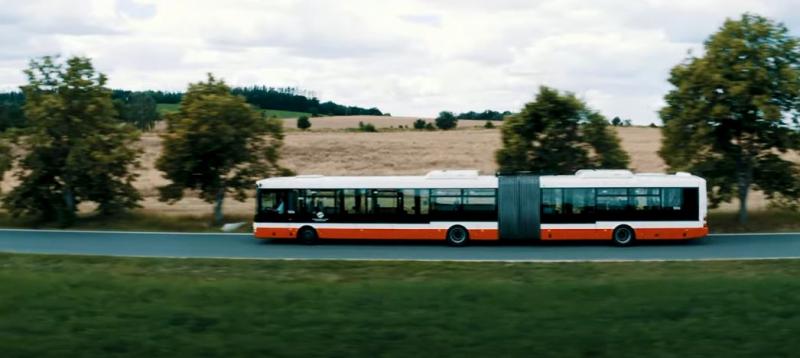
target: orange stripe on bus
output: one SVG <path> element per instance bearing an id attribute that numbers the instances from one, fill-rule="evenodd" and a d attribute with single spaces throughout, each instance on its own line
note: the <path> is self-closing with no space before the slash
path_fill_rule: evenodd
<path id="1" fill-rule="evenodd" d="M 708 235 L 708 227 L 703 227 L 701 228 L 677 228 L 635 229 L 635 235 L 636 239 L 644 240 L 671 239 L 688 239 L 701 238 Z"/>
<path id="2" fill-rule="evenodd" d="M 643 228 L 635 229 L 635 238 L 638 240 L 679 239 L 691 239 L 704 237 L 708 235 L 708 227 L 701 228 Z M 541 229 L 541 240 L 611 240 L 613 229 Z"/>
<path id="3" fill-rule="evenodd" d="M 316 228 L 318 235 L 320 239 L 402 239 L 425 240 L 444 240 L 448 229 L 382 229 L 360 228 Z M 265 239 L 295 239 L 297 234 L 297 229 L 291 228 L 280 228 L 258 227 L 255 231 L 255 237 Z M 478 241 L 485 240 L 498 240 L 497 229 L 469 229 L 470 239 Z"/>
<path id="4" fill-rule="evenodd" d="M 316 228 L 320 239 L 379 239 L 400 240 L 404 239 L 419 240 L 444 240 L 447 230 L 430 228 L 422 229 L 401 229 L 343 228 Z M 634 229 L 637 240 L 677 239 L 690 239 L 708 236 L 708 227 L 700 228 L 644 228 Z M 610 240 L 614 229 L 542 229 L 540 234 L 541 240 Z M 265 239 L 295 239 L 297 234 L 297 228 L 278 228 L 260 227 L 255 230 L 255 237 Z M 470 240 L 498 240 L 498 229 L 469 229 Z"/>

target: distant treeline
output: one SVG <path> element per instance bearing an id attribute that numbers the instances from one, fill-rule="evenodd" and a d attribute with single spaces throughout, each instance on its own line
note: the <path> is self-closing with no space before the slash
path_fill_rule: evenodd
<path id="1" fill-rule="evenodd" d="M 321 102 L 311 93 L 290 87 L 286 88 L 277 88 L 262 86 L 253 86 L 251 87 L 238 87 L 232 89 L 232 94 L 244 96 L 247 102 L 263 109 L 283 110 L 309 113 L 313 116 L 322 115 L 335 115 L 339 116 L 356 115 L 384 115 L 379 109 L 374 107 L 370 108 L 363 108 L 355 106 L 344 106 L 331 101 Z"/>
<path id="2" fill-rule="evenodd" d="M 324 115 L 346 116 L 351 115 L 385 115 L 377 107 L 365 108 L 354 106 L 346 106 L 331 101 L 321 102 L 311 92 L 291 87 L 281 88 L 262 86 L 232 88 L 232 94 L 244 96 L 247 102 L 261 109 L 283 110 L 309 113 L 313 116 Z M 118 111 L 124 120 L 135 122 L 139 119 L 131 118 L 131 114 L 125 113 L 129 107 L 122 106 L 134 99 L 139 103 L 152 102 L 159 104 L 178 104 L 181 100 L 184 92 L 170 91 L 134 91 L 115 89 L 112 92 L 112 98 L 117 106 Z M 23 111 L 24 97 L 21 92 L 0 93 L 0 132 L 12 127 L 24 127 L 26 122 Z M 143 111 L 131 109 L 130 113 L 139 113 Z"/>
<path id="3" fill-rule="evenodd" d="M 478 112 L 472 111 L 466 112 L 456 115 L 456 119 L 473 120 L 492 120 L 499 121 L 503 120 L 505 116 L 513 114 L 509 111 L 500 112 L 491 110 L 486 110 L 482 112 Z"/>

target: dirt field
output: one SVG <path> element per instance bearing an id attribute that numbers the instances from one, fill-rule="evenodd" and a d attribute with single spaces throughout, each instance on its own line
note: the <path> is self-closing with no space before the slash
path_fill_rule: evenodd
<path id="1" fill-rule="evenodd" d="M 396 127 L 401 124 L 410 125 L 416 118 L 402 117 L 358 116 L 354 117 L 326 117 L 313 119 L 312 131 L 291 130 L 286 133 L 283 164 L 300 174 L 345 175 L 422 175 L 433 169 L 476 169 L 485 174 L 493 174 L 496 169 L 493 153 L 500 147 L 500 134 L 498 129 L 482 129 L 483 121 L 459 121 L 460 129 L 449 131 L 388 130 L 376 133 L 349 132 L 343 129 L 356 127 L 359 121 L 372 123 L 379 128 Z M 170 215 L 205 214 L 211 211 L 211 205 L 191 196 L 171 206 L 157 201 L 157 187 L 167 183 L 153 165 L 160 152 L 160 140 L 156 131 L 142 135 L 143 155 L 141 159 L 142 167 L 136 186 L 146 198 L 143 203 L 145 210 Z M 657 154 L 661 138 L 659 129 L 643 127 L 616 128 L 624 148 L 632 158 L 632 168 L 638 172 L 664 172 L 665 164 Z M 251 199 L 243 203 L 228 200 L 225 206 L 226 212 L 242 215 L 252 213 L 254 205 Z M 752 209 L 763 208 L 766 204 L 761 195 L 755 193 L 750 204 Z M 3 184 L 3 190 L 9 190 L 14 183 L 8 174 Z M 733 209 L 736 205 L 728 204 L 723 209 Z M 287 120 L 286 127 L 290 127 L 291 120 Z"/>

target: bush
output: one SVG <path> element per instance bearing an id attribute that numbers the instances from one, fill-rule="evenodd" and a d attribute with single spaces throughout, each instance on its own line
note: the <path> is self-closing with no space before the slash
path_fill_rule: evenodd
<path id="1" fill-rule="evenodd" d="M 448 111 L 443 111 L 439 113 L 439 116 L 435 119 L 436 127 L 437 127 L 443 130 L 447 130 L 455 128 L 457 125 L 457 120 L 453 113 Z"/>
<path id="2" fill-rule="evenodd" d="M 495 125 L 491 122 L 493 121 L 486 121 L 485 125 L 484 123 L 484 128 L 491 129 L 495 128 Z"/>
<path id="3" fill-rule="evenodd" d="M 426 121 L 425 121 L 422 119 L 417 119 L 413 124 L 414 129 L 419 129 L 417 130 L 425 129 L 426 125 Z"/>
<path id="4" fill-rule="evenodd" d="M 657 125 L 654 123 L 650 123 L 649 127 L 653 128 L 657 128 Z"/>
<path id="5" fill-rule="evenodd" d="M 432 123 L 429 122 L 425 124 L 424 129 L 429 130 L 434 130 L 436 129 Z"/>
<path id="6" fill-rule="evenodd" d="M 311 123 L 308 116 L 302 115 L 304 116 L 300 116 L 297 120 L 297 128 L 301 129 L 302 130 L 306 130 L 310 128 L 311 127 Z"/>
<path id="7" fill-rule="evenodd" d="M 372 124 L 371 123 L 367 123 L 359 122 L 359 131 L 366 132 L 377 132 L 377 131 L 376 127 Z"/>

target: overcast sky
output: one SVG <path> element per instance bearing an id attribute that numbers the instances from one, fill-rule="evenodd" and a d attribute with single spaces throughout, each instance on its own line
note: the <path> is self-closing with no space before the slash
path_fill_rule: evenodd
<path id="1" fill-rule="evenodd" d="M 607 117 L 620 116 L 640 124 L 659 123 L 656 113 L 669 86 L 666 81 L 669 69 L 682 60 L 691 48 L 698 54 L 703 40 L 720 26 L 725 19 L 749 11 L 783 21 L 796 35 L 800 29 L 800 6 L 788 0 L 740 1 L 736 0 L 546 1 L 520 0 L 358 1 L 202 0 L 28 1 L 0 0 L 0 91 L 14 90 L 25 81 L 22 72 L 30 58 L 50 54 L 90 56 L 99 70 L 107 74 L 112 88 L 184 90 L 188 82 L 202 80 L 209 71 L 233 85 L 295 86 L 315 92 L 322 99 L 350 105 L 375 106 L 394 115 L 433 116 L 441 110 L 461 111 L 490 109 L 515 111 L 532 98 L 541 84 L 575 92 Z"/>

